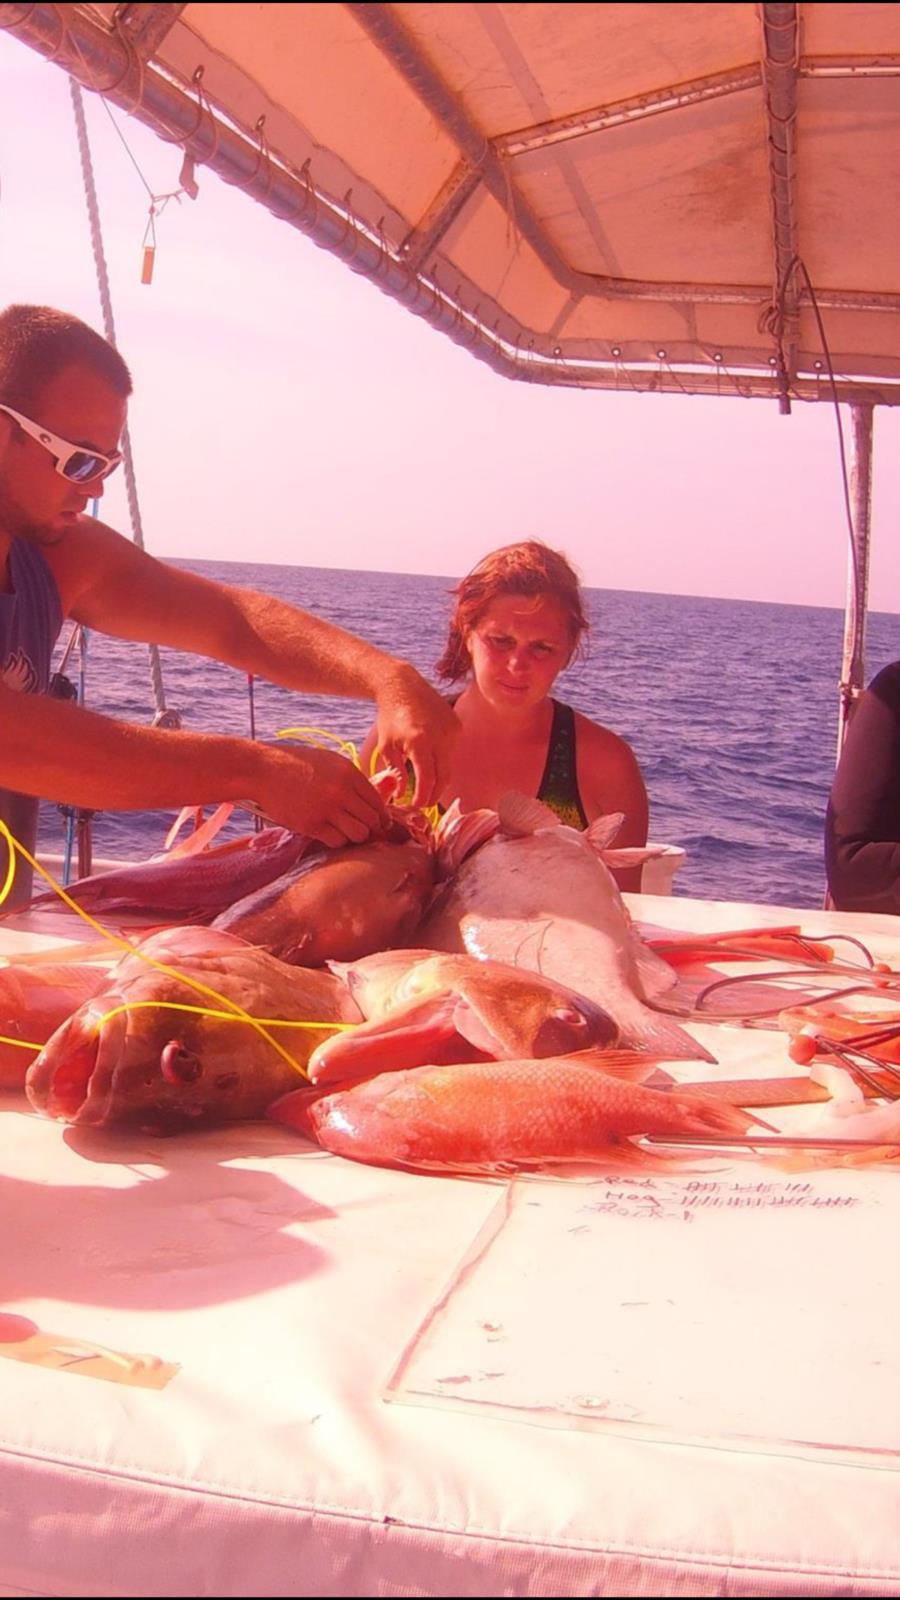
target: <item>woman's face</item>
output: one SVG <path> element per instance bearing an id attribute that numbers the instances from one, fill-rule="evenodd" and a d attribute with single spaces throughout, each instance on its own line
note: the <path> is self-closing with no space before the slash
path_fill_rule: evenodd
<path id="1" fill-rule="evenodd" d="M 539 704 L 548 694 L 557 675 L 568 664 L 572 649 L 568 620 L 560 602 L 552 596 L 528 597 L 515 594 L 501 597 L 492 603 L 465 639 L 475 681 L 484 698 L 494 706 L 530 708 Z"/>

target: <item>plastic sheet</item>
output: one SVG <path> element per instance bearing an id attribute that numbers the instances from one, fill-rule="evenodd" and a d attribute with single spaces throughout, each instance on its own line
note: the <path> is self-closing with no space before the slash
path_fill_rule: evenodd
<path id="1" fill-rule="evenodd" d="M 900 1392 L 891 1376 L 900 1308 L 900 1260 L 891 1226 L 900 1173 L 890 1170 L 779 1173 L 756 1164 L 668 1176 L 618 1174 L 586 1182 L 516 1180 L 511 1184 L 400 1358 L 385 1393 L 389 1401 L 468 1407 L 545 1426 L 578 1429 L 610 1428 L 680 1442 L 803 1454 L 835 1451 L 896 1468 L 900 1448 Z"/>

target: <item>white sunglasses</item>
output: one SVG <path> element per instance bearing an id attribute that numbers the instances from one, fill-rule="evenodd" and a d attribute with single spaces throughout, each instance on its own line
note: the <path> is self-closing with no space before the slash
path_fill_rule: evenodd
<path id="1" fill-rule="evenodd" d="M 121 451 L 108 456 L 96 451 L 90 451 L 60 437 L 7 405 L 0 403 L 0 411 L 10 416 L 24 432 L 36 441 L 54 457 L 56 471 L 69 481 L 80 483 L 97 478 L 106 478 L 122 461 Z"/>

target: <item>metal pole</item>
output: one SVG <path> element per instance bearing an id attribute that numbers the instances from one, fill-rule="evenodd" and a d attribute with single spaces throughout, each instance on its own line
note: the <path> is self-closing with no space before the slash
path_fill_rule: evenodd
<path id="1" fill-rule="evenodd" d="M 77 845 L 78 877 L 83 878 L 89 876 L 92 869 L 92 811 L 80 808 L 77 812 Z M 83 707 L 86 703 L 86 663 L 88 640 L 88 630 L 82 625 L 80 639 L 79 702 Z M 96 517 L 98 503 L 95 499 L 93 513 Z"/>
<path id="2" fill-rule="evenodd" d="M 852 518 L 852 543 L 849 561 L 847 603 L 846 607 L 840 697 L 837 754 L 839 758 L 856 702 L 865 685 L 865 633 L 869 577 L 874 408 L 871 404 L 855 403 L 850 405 L 851 426 L 851 452 L 850 491 Z"/>
<path id="3" fill-rule="evenodd" d="M 248 694 L 249 704 L 250 735 L 251 741 L 256 739 L 255 703 L 254 684 L 254 677 L 252 673 L 247 675 Z M 254 818 L 254 831 L 258 833 L 262 831 L 264 824 L 262 817 L 257 814 Z"/>

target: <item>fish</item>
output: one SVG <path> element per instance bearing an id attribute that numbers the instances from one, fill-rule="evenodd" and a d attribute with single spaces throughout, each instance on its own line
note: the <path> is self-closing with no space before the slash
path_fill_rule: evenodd
<path id="1" fill-rule="evenodd" d="M 287 873 L 214 917 L 212 927 L 236 934 L 289 963 L 318 968 L 330 960 L 351 961 L 391 945 L 407 943 L 418 924 L 431 895 L 435 877 L 435 855 L 428 842 L 413 836 L 402 823 L 394 822 L 386 836 L 334 850 L 315 848 Z"/>
<path id="2" fill-rule="evenodd" d="M 645 1051 L 663 1060 L 714 1059 L 683 1027 L 652 1010 L 650 1002 L 675 987 L 678 974 L 639 939 L 606 860 L 622 856 L 609 848 L 623 819 L 620 814 L 598 819 L 583 833 L 566 826 L 541 802 L 510 794 L 498 807 L 499 829 L 458 863 L 436 897 L 416 937 L 420 945 L 451 952 L 465 951 L 483 960 L 491 958 L 553 978 L 597 1004 L 615 1020 L 621 1047 Z M 487 827 L 481 820 L 478 830 L 483 837 Z"/>
<path id="3" fill-rule="evenodd" d="M 344 981 L 367 1021 L 357 1029 L 331 1038 L 315 1048 L 309 1063 L 309 1079 L 316 1084 L 450 1060 L 550 1057 L 596 1046 L 608 1047 L 610 1067 L 619 1035 L 615 1022 L 603 1008 L 549 978 L 495 961 L 479 961 L 468 955 L 436 954 L 425 949 L 376 953 L 355 963 L 330 963 L 330 968 Z M 628 1063 L 637 1074 L 654 1070 L 647 1058 L 629 1052 Z"/>
<path id="4" fill-rule="evenodd" d="M 271 1105 L 268 1118 L 296 1129 L 336 1155 L 376 1165 L 434 1172 L 487 1175 L 601 1161 L 608 1151 L 637 1137 L 744 1135 L 757 1119 L 738 1109 L 695 1093 L 659 1090 L 623 1081 L 602 1071 L 603 1051 L 596 1050 L 536 1060 L 524 1059 L 425 1066 L 380 1075 L 346 1088 L 296 1090 Z"/>
<path id="5" fill-rule="evenodd" d="M 311 1050 L 331 1032 L 329 1024 L 359 1023 L 362 1017 L 346 986 L 332 973 L 291 967 L 233 935 L 196 927 L 168 929 L 147 939 L 116 966 L 105 988 L 60 1026 L 27 1071 L 25 1087 L 30 1103 L 40 1113 L 69 1123 L 102 1127 L 123 1122 L 151 1132 L 173 1132 L 200 1124 L 261 1118 L 270 1103 L 301 1082 Z M 313 1022 L 322 1025 L 305 1030 L 272 1026 L 266 1030 L 287 1052 L 288 1059 L 259 1031 L 241 1019 L 167 1009 L 166 1002 L 223 1011 L 228 1007 L 147 961 L 147 956 L 204 985 L 260 1020 Z"/>
<path id="6" fill-rule="evenodd" d="M 67 886 L 67 894 L 86 911 L 96 914 L 120 913 L 197 921 L 209 920 L 219 912 L 293 867 L 315 844 L 310 838 L 273 826 L 247 836 L 189 854 L 163 854 L 130 865 L 79 879 Z M 33 897 L 32 906 L 56 905 L 59 897 L 52 890 Z"/>
<path id="7" fill-rule="evenodd" d="M 0 1035 L 42 1046 L 63 1022 L 104 987 L 109 977 L 109 969 L 94 962 L 59 962 L 43 965 L 12 961 L 0 969 Z M 0 1041 L 0 1089 L 24 1089 L 26 1071 L 38 1052 Z"/>

